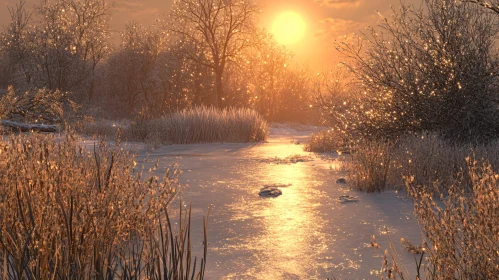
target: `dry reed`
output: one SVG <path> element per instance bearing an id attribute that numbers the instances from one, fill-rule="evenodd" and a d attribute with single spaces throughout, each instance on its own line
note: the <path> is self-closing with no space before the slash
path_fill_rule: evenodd
<path id="1" fill-rule="evenodd" d="M 362 191 L 372 192 L 384 190 L 387 186 L 388 178 L 390 170 L 390 165 L 392 158 L 392 154 L 393 144 L 389 142 L 377 141 L 363 141 L 357 145 L 349 157 L 347 169 L 348 176 L 349 176 L 352 188 Z"/>
<path id="2" fill-rule="evenodd" d="M 167 170 L 162 179 L 152 175 L 145 178 L 135 167 L 133 156 L 127 152 L 102 142 L 89 150 L 78 145 L 78 139 L 69 133 L 61 139 L 50 136 L 36 135 L 12 135 L 0 143 L 0 278 L 5 279 L 198 279 L 203 279 L 206 256 L 198 263 L 192 261 L 190 238 L 190 211 L 181 217 L 184 221 L 177 229 L 172 228 L 168 213 L 168 205 L 178 191 L 177 177 L 179 172 L 175 166 Z"/>
<path id="3" fill-rule="evenodd" d="M 411 175 L 416 185 L 428 185 L 438 181 L 440 186 L 444 188 L 453 184 L 457 178 L 458 173 L 464 174 L 464 179 L 469 183 L 471 179 L 468 175 L 468 165 L 465 158 L 469 157 L 489 162 L 493 168 L 499 168 L 499 141 L 476 145 L 466 144 L 456 144 L 443 139 L 434 134 L 425 133 L 418 135 L 404 136 L 395 141 L 366 141 L 358 142 L 353 148 L 348 161 L 348 167 L 351 176 L 352 188 L 361 190 L 374 191 L 380 191 L 387 188 L 403 188 L 405 184 L 403 178 Z"/>
<path id="4" fill-rule="evenodd" d="M 493 171 L 490 164 L 484 162 L 479 163 L 468 158 L 467 162 L 468 166 L 467 175 L 458 174 L 452 185 L 442 188 L 437 181 L 429 185 L 417 185 L 412 177 L 406 177 L 406 186 L 409 193 L 415 200 L 415 214 L 423 234 L 423 245 L 415 253 L 422 253 L 420 257 L 416 259 L 417 279 L 421 279 L 422 275 L 427 279 L 499 279 L 499 174 Z M 383 264 L 383 279 L 410 279 L 408 274 L 403 272 L 396 259 L 396 253 L 393 249 L 385 252 L 385 260 Z M 391 254 L 393 262 L 386 261 Z"/>
<path id="5" fill-rule="evenodd" d="M 133 122 L 129 125 L 114 125 L 109 124 L 107 130 L 105 124 L 89 124 L 84 128 L 79 131 L 85 134 L 95 134 L 103 136 L 117 135 L 120 127 L 123 139 L 130 141 L 140 141 L 157 146 L 163 144 L 179 144 L 202 143 L 225 142 L 249 142 L 262 141 L 266 139 L 269 129 L 267 123 L 262 116 L 255 111 L 250 109 L 240 108 L 217 109 L 212 107 L 197 107 L 181 111 L 160 119 L 140 120 Z"/>
<path id="6" fill-rule="evenodd" d="M 444 140 L 433 134 L 422 134 L 415 136 L 404 136 L 393 142 L 373 141 L 361 143 L 355 146 L 349 160 L 349 171 L 352 177 L 352 187 L 359 190 L 380 191 L 388 187 L 405 187 L 415 203 L 415 214 L 421 228 L 424 241 L 421 247 L 409 246 L 415 253 L 423 253 L 415 261 L 417 272 L 416 280 L 423 277 L 422 268 L 426 279 L 499 279 L 499 174 L 493 171 L 499 166 L 499 142 L 492 142 L 487 144 L 469 145 L 457 144 Z M 410 277 L 397 262 L 397 253 L 392 249 L 386 251 L 383 263 L 383 279 L 409 279 Z"/>

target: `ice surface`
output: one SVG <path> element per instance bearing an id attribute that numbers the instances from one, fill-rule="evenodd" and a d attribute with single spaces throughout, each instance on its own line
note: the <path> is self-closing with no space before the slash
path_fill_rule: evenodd
<path id="1" fill-rule="evenodd" d="M 184 204 L 193 203 L 193 242 L 196 255 L 202 257 L 202 218 L 210 207 L 208 240 L 209 244 L 206 279 L 323 279 L 334 276 L 339 279 L 380 279 L 373 273 L 380 269 L 384 250 L 389 248 L 388 237 L 384 232 L 387 228 L 404 265 L 415 279 L 415 268 L 413 255 L 405 251 L 400 243 L 402 237 L 417 245 L 422 241 L 419 229 L 413 217 L 412 202 L 402 194 L 393 191 L 371 194 L 350 191 L 348 185 L 336 183 L 336 179 L 346 175 L 321 157 L 303 151 L 303 146 L 295 143 L 303 143 L 311 131 L 304 129 L 294 130 L 283 125 L 273 128 L 268 142 L 244 144 L 200 144 L 167 146 L 154 150 L 147 156 L 144 148 L 139 145 L 135 147 L 139 153 L 137 162 L 150 169 L 158 158 L 165 169 L 175 161 L 184 172 L 180 179 L 181 183 L 189 185 L 180 196 Z M 285 184 L 280 197 L 269 199 L 261 198 L 258 194 L 263 185 Z M 289 164 L 275 164 L 264 160 L 277 157 L 285 158 L 293 155 L 312 156 L 314 160 Z M 359 199 L 354 203 L 337 203 L 340 195 L 352 195 Z M 376 240 L 381 246 L 381 251 L 368 247 L 372 235 L 376 235 Z M 160 176 L 163 170 L 158 170 Z"/>

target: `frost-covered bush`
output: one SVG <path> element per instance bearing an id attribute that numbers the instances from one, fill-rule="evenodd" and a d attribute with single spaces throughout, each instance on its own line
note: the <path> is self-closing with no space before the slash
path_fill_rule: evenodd
<path id="1" fill-rule="evenodd" d="M 444 187 L 437 181 L 424 185 L 417 185 L 414 181 L 412 176 L 406 178 L 406 188 L 415 201 L 415 214 L 420 226 L 423 236 L 422 248 L 417 253 L 421 255 L 416 258 L 417 279 L 424 275 L 426 279 L 497 279 L 499 274 L 499 176 L 486 162 L 480 163 L 467 158 L 468 170 L 464 179 L 464 173 L 459 174 L 453 184 Z M 396 252 L 392 249 L 385 252 L 381 279 L 409 279 L 410 275 L 397 262 Z M 392 255 L 390 263 L 388 255 Z"/>
<path id="2" fill-rule="evenodd" d="M 60 123 L 64 118 L 64 103 L 73 104 L 66 98 L 65 94 L 58 90 L 52 91 L 45 89 L 33 90 L 29 90 L 23 93 L 18 92 L 10 85 L 4 95 L 0 95 L 0 119 L 7 119 L 15 121 L 27 122 L 56 123 Z"/>
<path id="3" fill-rule="evenodd" d="M 128 127 L 132 122 L 128 120 L 112 120 L 106 119 L 96 120 L 90 117 L 83 118 L 83 120 L 73 123 L 73 127 L 79 134 L 89 136 L 96 136 L 101 138 L 105 138 L 115 140 L 117 139 L 119 134 Z"/>
<path id="4" fill-rule="evenodd" d="M 110 51 L 110 45 L 107 40 L 110 32 L 111 6 L 104 1 L 92 0 L 45 1 L 32 10 L 28 10 L 26 1 L 22 0 L 17 3 L 15 7 L 9 7 L 10 17 L 10 22 L 0 34 L 0 44 L 12 64 L 13 78 L 9 83 L 21 88 L 46 88 L 53 91 L 58 90 L 63 92 L 71 91 L 75 100 L 86 101 L 93 98 L 94 90 L 94 77 L 96 68 Z"/>
<path id="5" fill-rule="evenodd" d="M 394 146 L 393 143 L 386 141 L 362 141 L 355 146 L 350 156 L 347 168 L 352 188 L 362 191 L 371 192 L 380 192 L 389 186 L 390 164 L 392 161 L 392 150 Z"/>
<path id="6" fill-rule="evenodd" d="M 420 185 L 428 185 L 438 181 L 443 187 L 452 185 L 455 181 L 458 173 L 462 173 L 466 180 L 470 181 L 466 158 L 470 157 L 479 160 L 484 160 L 491 164 L 493 168 L 499 168 L 499 141 L 493 141 L 486 144 L 475 144 L 477 145 L 455 143 L 431 133 L 425 133 L 417 135 L 402 137 L 398 142 L 396 148 L 392 151 L 393 155 L 393 160 L 390 173 L 392 179 L 390 184 L 402 186 L 404 183 L 401 177 L 408 176 L 412 176 L 415 184 Z"/>
<path id="7" fill-rule="evenodd" d="M 354 137 L 375 138 L 393 138 L 408 132 L 418 132 L 429 131 L 436 132 L 448 139 L 464 142 L 489 141 L 499 135 L 499 117 L 496 101 L 498 97 L 496 68 L 498 64 L 497 54 L 494 44 L 497 33 L 497 19 L 476 5 L 457 1 L 424 0 L 422 5 L 411 5 L 402 3 L 400 9 L 394 11 L 391 19 L 385 18 L 377 28 L 371 28 L 355 40 L 342 43 L 337 46 L 341 53 L 349 58 L 346 64 L 353 75 L 352 82 L 352 95 L 345 97 L 334 92 L 331 99 L 322 100 L 321 105 L 333 123 L 339 123 L 338 127 L 345 133 Z"/>

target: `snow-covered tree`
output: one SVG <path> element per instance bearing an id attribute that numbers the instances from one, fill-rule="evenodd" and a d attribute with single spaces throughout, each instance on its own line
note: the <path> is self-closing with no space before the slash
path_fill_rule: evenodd
<path id="1" fill-rule="evenodd" d="M 122 36 L 121 46 L 112 54 L 106 64 L 106 73 L 108 89 L 108 103 L 119 116 L 134 117 L 140 116 L 147 118 L 160 116 L 181 110 L 192 105 L 209 103 L 207 96 L 211 91 L 211 78 L 209 69 L 193 62 L 184 56 L 184 49 L 190 46 L 186 44 L 179 43 L 162 30 L 154 26 L 145 27 L 135 21 L 127 24 Z"/>
<path id="2" fill-rule="evenodd" d="M 191 46 L 174 42 L 170 42 L 169 46 L 165 51 L 160 54 L 156 69 L 156 76 L 158 77 L 160 90 L 160 97 L 163 102 L 163 112 L 168 113 L 179 111 L 187 107 L 211 103 L 211 94 L 213 91 L 213 87 L 212 83 L 213 79 L 210 69 L 189 59 L 184 56 L 185 48 L 190 48 Z"/>
<path id="3" fill-rule="evenodd" d="M 461 2 L 468 3 L 472 3 L 477 4 L 494 12 L 499 14 L 499 1 L 497 0 L 461 0 Z"/>

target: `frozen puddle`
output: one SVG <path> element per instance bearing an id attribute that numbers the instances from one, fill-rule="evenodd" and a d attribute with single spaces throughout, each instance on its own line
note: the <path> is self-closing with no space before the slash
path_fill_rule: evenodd
<path id="1" fill-rule="evenodd" d="M 202 218 L 210 207 L 208 240 L 209 244 L 206 279 L 323 279 L 334 276 L 339 279 L 377 279 L 376 271 L 381 269 L 384 249 L 389 249 L 388 238 L 384 232 L 387 227 L 403 264 L 408 268 L 414 280 L 415 274 L 414 256 L 404 250 L 400 242 L 402 237 L 417 245 L 421 240 L 419 229 L 413 217 L 412 203 L 395 192 L 368 194 L 349 191 L 348 185 L 335 183 L 337 179 L 345 176 L 342 172 L 331 168 L 331 164 L 304 151 L 301 144 L 310 132 L 280 128 L 272 130 L 268 143 L 238 144 L 203 144 L 166 146 L 151 152 L 144 166 L 149 169 L 158 158 L 162 167 L 177 161 L 184 173 L 180 178 L 181 183 L 189 185 L 180 196 L 184 204 L 192 202 L 193 212 L 193 241 L 196 256 L 202 256 Z M 264 198 L 257 195 L 265 184 L 286 184 L 281 189 L 283 194 L 276 198 Z M 313 157 L 313 161 L 277 164 L 265 159 L 293 157 L 298 156 Z M 338 203 L 339 195 L 352 195 L 358 198 L 358 202 Z M 379 250 L 368 247 L 373 234 L 383 249 Z M 136 158 L 140 165 L 146 157 L 144 151 Z"/>

